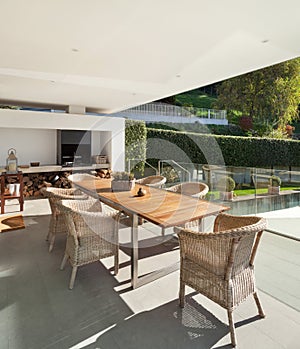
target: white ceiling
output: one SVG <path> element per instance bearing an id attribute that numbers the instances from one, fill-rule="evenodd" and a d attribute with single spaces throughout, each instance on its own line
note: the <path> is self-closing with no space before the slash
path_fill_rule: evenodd
<path id="1" fill-rule="evenodd" d="M 189 90 L 286 60 L 300 56 L 300 0 L 184 0 L 42 0 L 0 0 L 0 103 L 53 106 L 85 106 L 88 110 L 106 113 L 114 112 Z"/>

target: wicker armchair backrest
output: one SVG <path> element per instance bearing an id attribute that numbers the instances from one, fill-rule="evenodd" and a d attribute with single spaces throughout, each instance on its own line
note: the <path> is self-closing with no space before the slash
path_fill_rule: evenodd
<path id="1" fill-rule="evenodd" d="M 97 235 L 109 243 L 117 243 L 117 236 L 116 231 L 119 218 L 119 213 L 114 212 L 108 213 L 103 213 L 101 203 L 96 199 L 90 199 L 88 200 L 81 201 L 71 200 L 63 200 L 59 206 L 65 216 L 69 234 L 73 235 L 77 239 L 79 244 L 83 237 L 87 238 L 89 236 Z"/>
<path id="2" fill-rule="evenodd" d="M 87 173 L 76 173 L 68 176 L 68 179 L 72 182 L 76 182 L 84 180 L 99 180 L 99 177 L 97 177 L 91 174 Z"/>
<path id="3" fill-rule="evenodd" d="M 152 175 L 154 176 L 150 176 L 136 180 L 136 183 L 145 185 L 158 187 L 164 185 L 166 181 L 166 177 L 158 175 Z"/>
<path id="4" fill-rule="evenodd" d="M 255 240 L 257 233 L 261 233 L 266 227 L 266 220 L 259 217 L 242 217 L 224 214 L 219 214 L 215 222 L 214 232 L 210 233 L 200 233 L 192 231 L 186 229 L 176 228 L 179 238 L 182 259 L 186 257 L 197 263 L 203 265 L 207 270 L 216 274 L 226 276 L 229 272 L 231 276 L 236 274 L 253 263 L 260 236 Z"/>
<path id="5" fill-rule="evenodd" d="M 186 195 L 200 198 L 200 199 L 205 197 L 209 190 L 209 188 L 205 183 L 199 182 L 184 182 L 177 185 L 168 188 L 168 190 Z"/>
<path id="6" fill-rule="evenodd" d="M 59 209 L 57 205 L 62 200 L 85 200 L 89 197 L 78 189 L 70 188 L 69 189 L 52 187 L 46 187 L 41 189 L 41 191 L 42 195 L 48 198 L 49 200 L 50 207 L 53 214 L 54 213 L 59 214 Z"/>
<path id="7" fill-rule="evenodd" d="M 79 211 L 94 212 L 102 212 L 102 205 L 100 201 L 96 199 L 90 198 L 86 200 L 62 200 L 60 208 L 61 207 L 64 211 L 65 212 L 70 212 L 75 211 L 75 212 Z"/>

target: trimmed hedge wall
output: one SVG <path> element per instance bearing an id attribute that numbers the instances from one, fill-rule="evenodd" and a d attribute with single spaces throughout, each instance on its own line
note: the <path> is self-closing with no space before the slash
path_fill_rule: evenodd
<path id="1" fill-rule="evenodd" d="M 141 159 L 145 162 L 146 156 L 146 151 L 147 133 L 146 126 L 144 121 L 138 121 L 126 119 L 125 122 L 125 160 L 126 162 L 125 167 L 128 171 L 128 159 Z M 143 173 L 144 169 L 144 162 L 140 162 L 135 168 Z"/>
<path id="2" fill-rule="evenodd" d="M 204 163 L 225 165 L 230 166 L 256 167 L 291 166 L 300 167 L 300 141 L 263 138 L 245 137 L 240 137 L 198 134 L 174 131 L 151 129 L 147 129 L 147 136 L 148 142 L 151 141 L 151 149 L 147 151 L 147 158 L 155 158 L 154 153 L 159 154 L 158 159 L 172 159 L 179 162 L 184 162 L 182 154 L 172 151 L 172 147 L 178 147 L 190 160 L 190 162 L 202 164 Z M 167 146 L 162 147 L 160 142 Z M 152 148 L 157 145 L 157 149 Z"/>

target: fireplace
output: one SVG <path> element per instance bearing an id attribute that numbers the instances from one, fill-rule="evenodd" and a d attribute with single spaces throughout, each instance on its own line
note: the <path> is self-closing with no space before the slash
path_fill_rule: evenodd
<path id="1" fill-rule="evenodd" d="M 87 165 L 91 164 L 91 132 L 82 130 L 57 130 L 57 162 L 63 166 Z"/>

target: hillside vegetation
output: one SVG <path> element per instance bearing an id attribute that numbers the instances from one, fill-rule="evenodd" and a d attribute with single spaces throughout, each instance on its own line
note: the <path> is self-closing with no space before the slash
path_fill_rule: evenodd
<path id="1" fill-rule="evenodd" d="M 213 109 L 213 106 L 216 101 L 216 97 L 213 96 L 206 93 L 203 93 L 203 91 L 199 89 L 197 89 L 185 93 L 174 96 L 174 101 L 176 105 L 183 106 L 202 108 Z"/>

